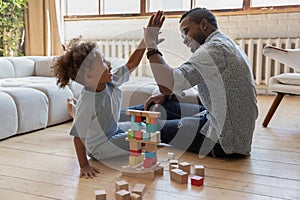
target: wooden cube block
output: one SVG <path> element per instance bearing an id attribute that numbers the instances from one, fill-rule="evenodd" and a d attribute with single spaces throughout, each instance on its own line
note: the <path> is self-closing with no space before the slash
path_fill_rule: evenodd
<path id="1" fill-rule="evenodd" d="M 143 194 L 143 193 L 145 189 L 145 184 L 136 184 L 132 190 L 132 193 L 135 193 L 141 196 L 142 198 Z"/>
<path id="2" fill-rule="evenodd" d="M 145 146 L 143 146 L 143 150 L 145 151 L 152 152 L 157 151 L 157 144 L 155 144 L 145 143 Z"/>
<path id="3" fill-rule="evenodd" d="M 128 182 L 127 182 L 123 180 L 115 182 L 115 190 L 117 191 L 121 190 L 125 190 L 129 191 L 129 187 Z"/>
<path id="4" fill-rule="evenodd" d="M 170 177 L 172 181 L 176 182 L 180 184 L 187 184 L 188 180 L 188 173 L 183 171 L 180 169 L 173 169 L 170 174 L 171 177 Z"/>
<path id="5" fill-rule="evenodd" d="M 172 152 L 168 152 L 167 156 L 168 158 L 168 160 L 174 160 L 175 158 L 175 154 Z"/>
<path id="6" fill-rule="evenodd" d="M 161 138 L 160 137 L 161 134 L 160 131 L 156 131 L 155 133 L 150 133 L 150 141 L 156 142 L 160 142 Z"/>
<path id="7" fill-rule="evenodd" d="M 134 131 L 130 129 L 129 128 L 127 132 L 128 134 L 128 139 L 134 139 L 135 137 Z"/>
<path id="8" fill-rule="evenodd" d="M 146 131 L 149 133 L 155 133 L 157 130 L 157 125 L 155 124 L 146 124 Z"/>
<path id="9" fill-rule="evenodd" d="M 139 195 L 135 193 L 131 193 L 130 196 L 131 200 L 142 200 L 142 197 Z"/>
<path id="10" fill-rule="evenodd" d="M 115 193 L 116 200 L 130 200 L 130 192 L 129 192 L 126 190 L 120 190 Z"/>
<path id="11" fill-rule="evenodd" d="M 169 166 L 174 165 L 178 165 L 178 160 L 174 159 L 175 160 L 169 160 Z"/>
<path id="12" fill-rule="evenodd" d="M 130 145 L 130 150 L 141 150 L 142 148 L 142 146 L 140 142 L 133 141 L 129 141 Z"/>
<path id="13" fill-rule="evenodd" d="M 95 200 L 106 200 L 106 195 L 107 195 L 105 190 L 96 190 L 95 193 Z"/>
<path id="14" fill-rule="evenodd" d="M 190 164 L 187 162 L 183 162 L 179 163 L 179 169 L 181 169 L 189 174 L 190 174 Z"/>
<path id="15" fill-rule="evenodd" d="M 205 167 L 202 165 L 195 165 L 194 168 L 194 174 L 200 176 L 204 177 L 205 173 Z"/>
<path id="16" fill-rule="evenodd" d="M 191 177 L 191 184 L 195 186 L 199 186 L 203 185 L 204 178 L 201 176 L 195 176 Z"/>
<path id="17" fill-rule="evenodd" d="M 169 168 L 170 172 L 172 169 L 178 169 L 178 165 L 170 165 Z"/>

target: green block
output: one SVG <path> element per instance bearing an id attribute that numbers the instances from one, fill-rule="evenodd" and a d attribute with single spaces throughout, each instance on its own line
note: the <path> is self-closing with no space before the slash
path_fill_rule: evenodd
<path id="1" fill-rule="evenodd" d="M 147 124 L 146 127 L 146 132 L 151 133 L 155 133 L 157 130 L 157 125 L 155 124 Z"/>

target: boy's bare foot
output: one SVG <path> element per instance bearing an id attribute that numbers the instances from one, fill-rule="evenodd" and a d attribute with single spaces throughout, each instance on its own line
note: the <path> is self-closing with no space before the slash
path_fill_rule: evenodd
<path id="1" fill-rule="evenodd" d="M 67 108 L 69 113 L 72 118 L 74 118 L 75 114 L 75 109 L 77 101 L 75 98 L 71 97 L 70 96 L 67 100 Z"/>

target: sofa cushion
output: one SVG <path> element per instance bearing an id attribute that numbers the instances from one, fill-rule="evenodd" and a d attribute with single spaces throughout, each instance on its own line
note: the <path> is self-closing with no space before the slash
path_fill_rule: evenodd
<path id="1" fill-rule="evenodd" d="M 47 58 L 37 60 L 35 63 L 35 75 L 38 76 L 48 77 L 52 77 L 54 76 L 54 72 L 53 67 L 54 62 L 53 58 L 49 57 L 45 57 Z"/>
<path id="2" fill-rule="evenodd" d="M 7 78 L 11 78 L 15 77 L 15 73 L 13 65 L 10 61 L 2 57 L 2 59 L 0 56 L 0 79 Z"/>
<path id="3" fill-rule="evenodd" d="M 30 59 L 23 57 L 7 57 L 6 59 L 12 62 L 14 68 L 15 76 L 13 77 L 20 77 L 33 76 L 34 74 L 34 61 Z"/>
<path id="4" fill-rule="evenodd" d="M 300 74 L 298 73 L 283 73 L 285 74 L 281 74 L 274 77 L 280 82 L 284 84 L 291 85 L 300 85 Z"/>
<path id="5" fill-rule="evenodd" d="M 2 139 L 13 135 L 17 133 L 18 125 L 18 117 L 17 108 L 15 103 L 12 97 L 8 94 L 2 91 L 1 92 L 1 87 L 0 89 L 0 100 L 1 104 L 0 109 L 0 125 L 1 123 L 0 130 L 0 139 Z"/>
<path id="6" fill-rule="evenodd" d="M 6 93 L 10 95 L 13 99 L 17 108 L 18 114 L 18 129 L 17 133 L 22 133 L 47 127 L 48 115 L 48 99 L 45 94 L 37 90 L 29 88 L 17 87 L 9 87 L 7 88 L 1 88 L 1 91 Z"/>

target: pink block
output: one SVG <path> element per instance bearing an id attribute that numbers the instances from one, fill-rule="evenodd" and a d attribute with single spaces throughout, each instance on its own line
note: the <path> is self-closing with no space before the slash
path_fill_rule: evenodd
<path id="1" fill-rule="evenodd" d="M 144 168 L 151 168 L 149 167 L 153 166 L 153 160 L 151 158 L 148 158 L 144 159 L 144 160 L 143 164 Z"/>
<path id="2" fill-rule="evenodd" d="M 157 123 L 157 119 L 155 118 L 151 118 L 150 121 L 151 124 L 156 124 Z"/>

